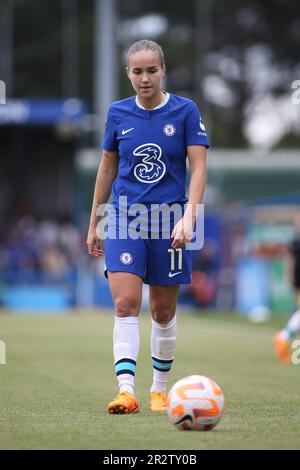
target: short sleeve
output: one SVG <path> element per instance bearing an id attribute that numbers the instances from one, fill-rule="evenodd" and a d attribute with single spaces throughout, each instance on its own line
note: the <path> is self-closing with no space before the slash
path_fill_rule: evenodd
<path id="1" fill-rule="evenodd" d="M 188 108 L 187 113 L 185 120 L 185 146 L 196 145 L 203 145 L 209 148 L 209 143 L 208 138 L 204 124 L 201 117 L 200 112 L 197 106 L 194 102 L 191 102 Z"/>
<path id="2" fill-rule="evenodd" d="M 102 148 L 109 151 L 116 151 L 118 148 L 117 137 L 116 122 L 111 109 L 109 109 L 107 116 L 107 118 L 105 124 L 104 134 L 102 142 Z"/>

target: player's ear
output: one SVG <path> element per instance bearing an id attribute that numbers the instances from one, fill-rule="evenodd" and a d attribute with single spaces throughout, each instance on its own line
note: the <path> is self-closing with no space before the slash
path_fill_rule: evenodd
<path id="1" fill-rule="evenodd" d="M 129 77 L 129 73 L 130 71 L 128 66 L 125 66 L 125 71 L 128 77 Z"/>
<path id="2" fill-rule="evenodd" d="M 167 66 L 163 65 L 162 64 L 163 76 L 165 76 L 166 72 L 166 67 Z"/>

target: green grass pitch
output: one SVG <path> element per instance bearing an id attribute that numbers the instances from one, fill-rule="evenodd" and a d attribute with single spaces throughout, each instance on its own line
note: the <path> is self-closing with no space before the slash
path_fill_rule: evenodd
<path id="1" fill-rule="evenodd" d="M 113 370 L 112 343 L 113 314 L 108 312 L 96 313 L 81 312 L 57 317 L 40 317 L 0 313 L 0 340 L 5 341 L 7 350 L 7 365 L 0 365 L 0 449 L 156 449 L 300 449 L 300 366 L 278 364 L 274 358 L 271 341 L 272 335 L 283 321 L 261 325 L 251 324 L 245 319 L 229 314 L 179 314 L 177 352 L 170 378 L 170 385 L 180 378 L 190 374 L 202 374 L 213 378 L 223 389 L 227 404 L 224 416 L 218 426 L 212 431 L 207 433 L 178 431 L 168 420 L 165 415 L 151 414 L 148 408 L 148 398 L 152 375 L 150 356 L 150 323 L 148 314 L 141 314 L 141 348 L 137 367 L 136 390 L 141 406 L 141 413 L 136 415 L 108 415 L 105 407 L 116 393 L 116 381 Z"/>

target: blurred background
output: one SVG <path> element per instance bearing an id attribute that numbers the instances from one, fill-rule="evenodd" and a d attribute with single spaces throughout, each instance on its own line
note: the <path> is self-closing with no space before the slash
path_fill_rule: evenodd
<path id="1" fill-rule="evenodd" d="M 128 47 L 138 39 L 155 39 L 164 49 L 167 66 L 165 90 L 192 98 L 199 106 L 209 134 L 211 148 L 208 153 L 208 180 L 205 196 L 205 243 L 203 249 L 193 253 L 193 283 L 181 289 L 180 302 L 184 308 L 236 311 L 258 321 L 270 314 L 288 316 L 293 308 L 293 291 L 289 276 L 288 247 L 300 228 L 300 94 L 300 3 L 295 0 L 272 0 L 268 2 L 225 0 L 174 0 L 53 0 L 44 3 L 39 0 L 1 0 L 0 5 L 0 269 L 0 306 L 13 312 L 61 313 L 62 309 L 112 307 L 107 281 L 103 276 L 103 261 L 87 257 L 85 242 L 96 174 L 100 159 L 100 145 L 106 112 L 111 102 L 132 95 L 133 91 L 124 71 L 124 60 Z"/>

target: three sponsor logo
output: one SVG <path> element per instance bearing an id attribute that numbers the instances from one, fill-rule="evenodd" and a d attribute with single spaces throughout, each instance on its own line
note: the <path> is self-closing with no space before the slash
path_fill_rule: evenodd
<path id="1" fill-rule="evenodd" d="M 162 179 L 166 171 L 166 167 L 165 163 L 161 160 L 162 154 L 162 150 L 160 146 L 156 144 L 152 143 L 147 143 L 139 146 L 133 151 L 133 155 L 138 157 L 142 157 L 141 163 L 138 163 L 134 168 L 134 174 L 138 181 L 148 184 L 152 184 L 157 182 Z"/>

